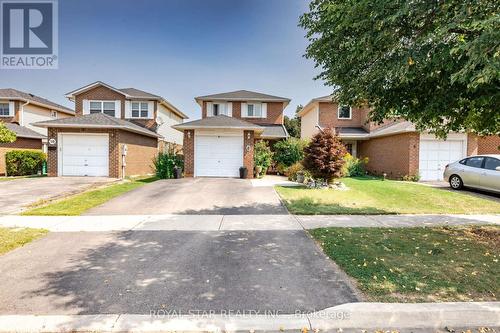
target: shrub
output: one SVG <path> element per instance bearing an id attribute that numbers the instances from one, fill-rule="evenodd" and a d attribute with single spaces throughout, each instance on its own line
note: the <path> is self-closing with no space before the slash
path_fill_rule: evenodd
<path id="1" fill-rule="evenodd" d="M 156 176 L 161 179 L 171 179 L 175 177 L 174 168 L 177 167 L 183 169 L 184 163 L 182 154 L 177 153 L 173 147 L 168 147 L 165 151 L 161 152 L 154 158 L 153 162 L 155 169 Z"/>
<path id="2" fill-rule="evenodd" d="M 11 143 L 15 141 L 16 141 L 16 133 L 8 129 L 4 123 L 2 122 L 0 122 L 0 143 Z"/>
<path id="3" fill-rule="evenodd" d="M 367 157 L 360 159 L 356 158 L 349 154 L 346 154 L 344 158 L 345 162 L 343 169 L 343 175 L 346 177 L 353 177 L 364 176 L 366 173 L 366 166 L 368 162 L 368 158 Z"/>
<path id="4" fill-rule="evenodd" d="M 290 139 L 279 141 L 273 145 L 274 151 L 274 156 L 273 158 L 276 163 L 285 167 L 290 167 L 295 163 L 301 161 L 304 157 L 304 148 L 306 145 L 306 141 L 295 138 L 290 138 Z"/>
<path id="5" fill-rule="evenodd" d="M 303 162 L 305 169 L 309 171 L 313 177 L 322 179 L 329 183 L 335 178 L 339 178 L 342 174 L 343 166 L 345 163 L 344 157 L 347 153 L 346 148 L 332 130 L 328 129 L 325 129 L 314 136 L 309 144 L 305 147 L 304 152 L 305 156 Z"/>
<path id="6" fill-rule="evenodd" d="M 416 174 L 414 175 L 406 175 L 402 177 L 402 180 L 405 181 L 414 182 L 418 182 L 420 179 L 420 175 Z"/>
<path id="7" fill-rule="evenodd" d="M 255 142 L 254 149 L 254 166 L 257 167 L 261 167 L 262 169 L 262 174 L 265 174 L 267 170 L 271 164 L 273 156 L 273 154 L 267 142 L 262 140 Z"/>
<path id="8" fill-rule="evenodd" d="M 13 150 L 5 153 L 6 171 L 7 175 L 12 176 L 19 176 L 32 175 L 36 174 L 41 171 L 43 165 L 46 160 L 46 154 L 40 151 L 24 150 Z"/>
<path id="9" fill-rule="evenodd" d="M 303 172 L 304 170 L 302 163 L 298 162 L 287 168 L 286 173 L 288 177 L 288 180 L 292 181 L 296 181 L 298 172 Z"/>

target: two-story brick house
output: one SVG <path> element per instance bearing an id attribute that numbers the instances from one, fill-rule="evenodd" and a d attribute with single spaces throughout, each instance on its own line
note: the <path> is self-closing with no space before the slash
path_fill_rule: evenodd
<path id="1" fill-rule="evenodd" d="M 6 89 L 0 89 L 0 122 L 4 123 L 6 127 L 16 134 L 16 141 L 9 143 L 0 143 L 0 175 L 4 175 L 6 170 L 5 159 L 5 155 L 8 151 L 20 149 L 25 150 L 42 150 L 46 142 L 46 138 L 47 130 L 32 125 L 36 122 L 46 120 L 59 119 L 74 116 L 74 111 L 68 108 L 36 95 L 10 88 Z"/>
<path id="2" fill-rule="evenodd" d="M 284 117 L 283 112 L 291 99 L 243 90 L 197 97 L 194 100 L 201 106 L 202 119 L 172 126 L 185 134 L 183 147 L 185 162 L 185 176 L 190 177 L 239 177 L 239 167 L 245 166 L 248 170 L 248 178 L 253 177 L 254 141 L 259 140 L 276 140 L 288 137 L 283 121 Z"/>
<path id="3" fill-rule="evenodd" d="M 118 89 L 99 81 L 67 93 L 66 97 L 75 103 L 76 118 L 68 119 L 61 119 L 36 123 L 36 126 L 48 129 L 48 176 L 106 176 L 118 178 L 126 176 L 149 174 L 153 172 L 152 162 L 162 141 L 179 145 L 182 144 L 182 136 L 170 126 L 181 123 L 188 117 L 162 97 L 133 88 Z"/>
<path id="4" fill-rule="evenodd" d="M 321 128 L 333 128 L 345 144 L 349 152 L 355 157 L 368 157 L 367 170 L 375 174 L 386 174 L 391 178 L 398 178 L 408 175 L 419 175 L 422 180 L 442 180 L 444 168 L 448 163 L 458 160 L 468 155 L 494 153 L 499 153 L 500 136 L 478 137 L 469 133 L 450 133 L 446 140 L 441 140 L 428 133 L 416 131 L 415 127 L 411 122 L 400 120 L 387 120 L 381 124 L 373 123 L 368 120 L 369 109 L 340 106 L 328 95 L 311 100 L 299 113 L 301 120 L 301 138 L 310 138 Z"/>

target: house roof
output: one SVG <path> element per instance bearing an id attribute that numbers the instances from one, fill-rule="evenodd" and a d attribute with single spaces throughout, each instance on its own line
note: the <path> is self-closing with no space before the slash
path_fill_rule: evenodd
<path id="1" fill-rule="evenodd" d="M 264 128 L 264 130 L 261 135 L 262 138 L 276 139 L 281 138 L 286 138 L 290 137 L 284 125 L 278 124 L 274 125 L 259 125 Z"/>
<path id="2" fill-rule="evenodd" d="M 169 102 L 162 97 L 154 94 L 150 93 L 134 88 L 123 88 L 119 89 L 112 86 L 101 81 L 97 81 L 90 84 L 70 92 L 64 95 L 71 100 L 75 100 L 75 96 L 92 89 L 98 86 L 103 86 L 118 93 L 123 95 L 126 99 L 140 99 L 155 100 L 162 104 L 163 104 L 172 110 L 183 119 L 188 119 L 189 117 L 182 112 Z"/>
<path id="3" fill-rule="evenodd" d="M 344 138 L 353 137 L 367 137 L 369 134 L 364 128 L 360 127 L 339 127 L 335 128 L 340 137 L 346 137 Z"/>
<path id="4" fill-rule="evenodd" d="M 207 117 L 202 119 L 196 120 L 175 125 L 171 126 L 174 128 L 181 131 L 188 129 L 239 129 L 248 130 L 263 131 L 264 127 L 243 120 L 223 115 L 219 115 L 217 116 Z"/>
<path id="5" fill-rule="evenodd" d="M 267 101 L 272 102 L 272 101 L 289 103 L 291 100 L 288 98 L 270 95 L 262 93 L 245 90 L 238 90 L 229 92 L 215 94 L 196 97 L 195 100 L 199 105 L 203 101 L 209 100 L 210 101 L 214 100 L 227 101 L 261 101 L 265 102 Z"/>
<path id="6" fill-rule="evenodd" d="M 120 129 L 153 137 L 161 137 L 160 135 L 143 127 L 126 120 L 120 119 L 101 113 L 95 113 L 82 116 L 65 118 L 54 120 L 44 121 L 31 124 L 38 127 L 65 128 L 66 127 L 77 128 L 106 128 Z"/>
<path id="7" fill-rule="evenodd" d="M 317 102 L 332 102 L 334 98 L 333 95 L 325 95 L 327 96 L 323 96 L 311 99 L 302 109 L 302 110 L 298 112 L 298 116 L 301 117 L 310 111 L 313 104 Z"/>
<path id="8" fill-rule="evenodd" d="M 383 136 L 396 134 L 400 133 L 411 132 L 415 132 L 416 128 L 414 124 L 409 121 L 399 121 L 401 122 L 396 122 L 385 125 L 378 128 L 370 132 L 370 138 Z"/>
<path id="9" fill-rule="evenodd" d="M 0 89 L 0 100 L 16 100 L 24 102 L 28 102 L 51 109 L 65 113 L 73 115 L 76 113 L 71 109 L 41 97 L 28 93 L 14 89 L 10 88 Z"/>
<path id="10" fill-rule="evenodd" d="M 7 128 L 15 133 L 17 137 L 23 138 L 40 139 L 44 139 L 47 137 L 43 135 L 26 127 L 20 125 L 16 123 L 4 123 Z"/>

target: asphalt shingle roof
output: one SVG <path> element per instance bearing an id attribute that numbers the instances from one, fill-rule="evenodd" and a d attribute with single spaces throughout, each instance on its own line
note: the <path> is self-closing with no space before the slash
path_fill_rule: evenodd
<path id="1" fill-rule="evenodd" d="M 77 117 L 71 117 L 54 120 L 38 122 L 33 124 L 34 126 L 43 127 L 56 127 L 97 128 L 116 128 L 139 133 L 149 136 L 159 137 L 161 136 L 152 131 L 128 121 L 110 116 L 103 113 L 95 113 Z"/>
<path id="2" fill-rule="evenodd" d="M 201 128 L 227 128 L 250 129 L 260 129 L 264 130 L 263 127 L 246 121 L 239 119 L 223 115 L 208 117 L 201 119 L 188 122 L 172 126 L 173 127 L 180 130 L 184 129 Z"/>
<path id="3" fill-rule="evenodd" d="M 336 127 L 335 129 L 339 134 L 361 135 L 368 135 L 368 132 L 364 129 L 361 127 Z"/>
<path id="4" fill-rule="evenodd" d="M 264 138 L 287 138 L 289 135 L 284 126 L 282 125 L 260 125 L 265 128 L 264 129 L 263 133 L 260 135 Z"/>
<path id="5" fill-rule="evenodd" d="M 156 99 L 160 99 L 158 100 L 164 99 L 160 96 L 156 95 L 134 88 L 123 88 L 118 90 L 126 94 L 132 98 L 137 98 Z"/>
<path id="6" fill-rule="evenodd" d="M 10 88 L 0 89 L 0 99 L 16 99 L 38 103 L 51 107 L 59 109 L 64 112 L 74 114 L 74 111 L 71 109 L 41 97 L 14 89 Z"/>
<path id="7" fill-rule="evenodd" d="M 277 101 L 290 102 L 289 98 L 280 97 L 246 90 L 239 90 L 235 91 L 215 94 L 196 97 L 195 100 L 249 100 L 270 101 Z"/>
<path id="8" fill-rule="evenodd" d="M 47 137 L 43 135 L 26 127 L 20 125 L 16 123 L 4 123 L 7 128 L 15 133 L 17 137 L 26 138 L 40 139 L 44 139 Z"/>

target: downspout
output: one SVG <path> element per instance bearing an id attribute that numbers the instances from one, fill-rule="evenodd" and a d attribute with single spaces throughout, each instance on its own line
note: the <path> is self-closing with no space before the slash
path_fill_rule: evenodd
<path id="1" fill-rule="evenodd" d="M 19 120 L 21 126 L 24 126 L 24 107 L 30 104 L 30 101 L 29 100 L 27 101 L 23 104 L 21 106 L 19 118 L 20 122 Z"/>

